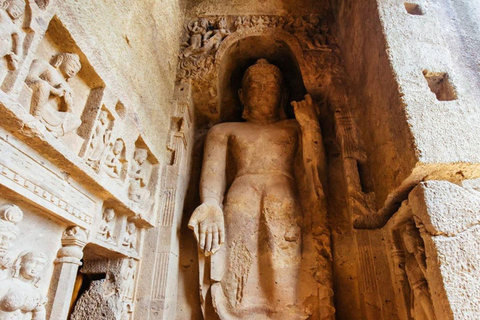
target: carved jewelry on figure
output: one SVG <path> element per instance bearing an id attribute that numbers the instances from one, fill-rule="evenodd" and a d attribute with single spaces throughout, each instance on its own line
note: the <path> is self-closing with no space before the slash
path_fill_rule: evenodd
<path id="1" fill-rule="evenodd" d="M 38 320 L 46 320 L 45 306 L 47 299 L 37 290 L 37 286 L 47 262 L 45 254 L 28 251 L 20 254 L 14 264 L 12 276 L 10 278 L 0 281 L 0 319 L 24 319 L 26 314 L 31 314 L 31 319 Z"/>
<path id="2" fill-rule="evenodd" d="M 74 101 L 73 90 L 68 83 L 68 79 L 75 77 L 81 68 L 80 60 L 78 55 L 73 53 L 59 53 L 53 59 L 51 64 L 44 60 L 40 59 L 33 60 L 26 82 L 32 91 L 32 96 L 30 110 L 31 114 L 42 122 L 49 131 L 56 137 L 60 137 L 76 130 L 82 123 L 81 119 L 75 114 L 73 109 Z"/>
<path id="3" fill-rule="evenodd" d="M 16 21 L 20 19 L 24 14 L 25 8 L 25 4 L 24 0 L 0 0 L 0 59 L 5 59 L 8 70 L 17 70 L 19 61 L 22 55 L 23 37 L 23 33 L 19 26 L 17 26 Z"/>
<path id="4" fill-rule="evenodd" d="M 88 147 L 85 159 L 87 164 L 95 170 L 98 170 L 100 167 L 100 163 L 101 159 L 110 140 L 111 135 L 112 131 L 110 127 L 111 123 L 109 119 L 109 115 L 107 111 L 103 110 L 101 111 Z"/>

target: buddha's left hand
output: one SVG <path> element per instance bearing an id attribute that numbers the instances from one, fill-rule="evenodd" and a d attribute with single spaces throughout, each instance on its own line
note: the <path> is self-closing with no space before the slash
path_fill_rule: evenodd
<path id="1" fill-rule="evenodd" d="M 316 109 L 316 105 L 311 96 L 308 93 L 305 97 L 305 100 L 297 102 L 295 101 L 290 104 L 293 106 L 296 119 L 302 128 L 310 128 L 308 127 L 318 128 L 318 117 Z"/>

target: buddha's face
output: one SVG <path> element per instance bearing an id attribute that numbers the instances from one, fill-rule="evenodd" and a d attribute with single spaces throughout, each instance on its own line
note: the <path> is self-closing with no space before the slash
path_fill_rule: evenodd
<path id="1" fill-rule="evenodd" d="M 116 155 L 120 154 L 123 149 L 123 144 L 122 140 L 116 140 L 113 147 L 113 153 Z"/>
<path id="2" fill-rule="evenodd" d="M 20 275 L 24 278 L 28 280 L 39 278 L 46 264 L 46 262 L 44 258 L 40 256 L 32 255 L 28 255 L 23 258 L 21 263 L 20 266 Z"/>
<path id="3" fill-rule="evenodd" d="M 128 234 L 133 234 L 135 232 L 136 228 L 135 224 L 132 222 L 127 225 L 127 230 Z"/>
<path id="4" fill-rule="evenodd" d="M 239 92 L 240 99 L 245 110 L 244 117 L 247 120 L 257 120 L 280 119 L 280 107 L 282 95 L 282 88 L 280 79 L 270 70 L 267 68 L 259 68 L 251 71 L 248 77 L 244 82 L 242 88 Z"/>
<path id="5" fill-rule="evenodd" d="M 108 222 L 112 221 L 114 219 L 115 215 L 115 213 L 113 209 L 110 208 L 105 210 L 105 220 Z"/>
<path id="6" fill-rule="evenodd" d="M 63 75 L 67 78 L 71 78 L 75 77 L 80 70 L 81 66 L 79 66 L 77 62 L 72 59 L 68 59 L 62 63 L 60 67 L 60 69 Z"/>
<path id="7" fill-rule="evenodd" d="M 141 165 L 145 162 L 148 156 L 146 150 L 137 150 L 136 153 L 135 158 L 137 162 Z"/>

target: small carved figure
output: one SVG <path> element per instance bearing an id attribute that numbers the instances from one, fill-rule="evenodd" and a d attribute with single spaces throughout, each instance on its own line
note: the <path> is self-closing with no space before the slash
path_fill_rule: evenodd
<path id="1" fill-rule="evenodd" d="M 202 46 L 202 42 L 203 38 L 207 31 L 209 24 L 208 20 L 205 18 L 200 18 L 199 20 L 195 20 L 189 23 L 188 28 L 190 32 L 190 44 L 183 52 L 183 56 L 186 58 L 194 54 L 199 52 Z"/>
<path id="2" fill-rule="evenodd" d="M 204 36 L 202 50 L 202 54 L 207 54 L 213 51 L 213 52 L 217 51 L 223 39 L 230 34 L 226 20 L 223 16 L 217 23 L 217 29 L 208 31 Z"/>
<path id="3" fill-rule="evenodd" d="M 0 281 L 0 319 L 19 320 L 25 319 L 26 314 L 31 314 L 31 319 L 36 320 L 46 320 L 45 304 L 47 300 L 36 288 L 40 279 L 47 262 L 45 255 L 40 253 L 32 252 L 23 252 L 18 257 L 14 265 L 13 274 L 10 278 Z"/>
<path id="4" fill-rule="evenodd" d="M 113 230 L 114 220 L 115 216 L 115 212 L 113 208 L 106 208 L 103 213 L 102 222 L 101 220 L 100 225 L 98 233 L 104 240 L 111 241 L 114 239 Z"/>
<path id="5" fill-rule="evenodd" d="M 19 233 L 19 228 L 15 224 L 23 219 L 23 213 L 20 208 L 12 204 L 8 204 L 0 208 L 0 271 L 8 269 L 10 266 L 10 261 L 6 257 L 7 252 L 9 251 L 13 244 L 13 242 L 17 237 Z"/>
<path id="6" fill-rule="evenodd" d="M 30 110 L 31 114 L 41 121 L 52 134 L 59 137 L 75 130 L 80 126 L 82 122 L 78 116 L 73 113 L 73 91 L 67 81 L 69 79 L 76 76 L 81 67 L 79 56 L 73 53 L 60 53 L 55 56 L 50 65 L 46 60 L 38 59 L 34 60 L 31 66 L 29 74 L 26 80 L 27 85 L 33 90 Z"/>
<path id="7" fill-rule="evenodd" d="M 253 16 L 251 19 L 252 23 L 254 27 L 263 27 L 269 24 L 269 18 L 265 16 Z"/>
<path id="8" fill-rule="evenodd" d="M 147 169 L 144 165 L 147 159 L 148 155 L 148 151 L 145 149 L 135 149 L 134 157 L 129 175 L 130 177 L 129 194 L 129 198 L 135 202 L 139 203 L 142 206 L 148 201 L 150 196 L 150 192 L 147 187 L 148 187 L 149 178 L 148 174 Z"/>
<path id="9" fill-rule="evenodd" d="M 8 70 L 17 70 L 19 60 L 22 54 L 23 33 L 21 29 L 14 23 L 24 15 L 25 7 L 25 2 L 22 0 L 5 0 L 0 2 L 0 59 L 6 58 Z"/>
<path id="10" fill-rule="evenodd" d="M 95 170 L 99 170 L 100 162 L 101 158 L 110 140 L 111 134 L 110 123 L 107 111 L 103 110 L 100 113 L 97 123 L 90 142 L 87 151 L 86 159 L 86 163 Z"/>
<path id="11" fill-rule="evenodd" d="M 114 143 L 110 150 L 107 154 L 103 163 L 103 167 L 106 173 L 112 178 L 122 180 L 123 178 L 124 166 L 126 162 L 124 155 L 124 143 L 122 139 L 118 138 Z"/>
<path id="12" fill-rule="evenodd" d="M 134 222 L 129 222 L 126 227 L 126 232 L 121 245 L 130 250 L 135 250 L 136 242 L 136 226 Z"/>
<path id="13" fill-rule="evenodd" d="M 426 278 L 426 260 L 423 242 L 418 230 L 413 222 L 408 223 L 403 234 L 403 242 L 406 250 L 405 255 L 405 271 L 411 290 L 411 314 L 414 319 L 436 320 L 435 315 L 427 281 Z"/>

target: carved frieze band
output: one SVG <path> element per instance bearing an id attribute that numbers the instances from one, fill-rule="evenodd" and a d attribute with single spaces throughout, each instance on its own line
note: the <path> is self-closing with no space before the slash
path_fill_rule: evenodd
<path id="1" fill-rule="evenodd" d="M 226 17 L 212 16 L 207 16 L 191 20 L 186 27 L 187 33 L 186 38 L 181 48 L 181 52 L 178 67 L 178 79 L 195 78 L 206 79 L 212 70 L 215 63 L 215 54 L 219 48 L 223 40 L 238 31 L 246 32 L 271 28 L 279 29 L 287 32 L 296 37 L 304 51 L 326 51 L 331 52 L 333 44 L 327 24 L 317 15 L 312 14 L 307 16 L 271 16 L 267 15 L 257 16 L 230 16 Z"/>

